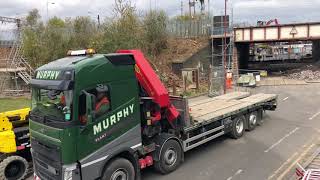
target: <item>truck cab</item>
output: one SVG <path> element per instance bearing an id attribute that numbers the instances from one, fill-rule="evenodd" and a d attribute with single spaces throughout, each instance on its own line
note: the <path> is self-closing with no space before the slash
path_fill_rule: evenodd
<path id="1" fill-rule="evenodd" d="M 133 157 L 134 151 L 142 145 L 139 91 L 138 83 L 134 73 L 135 69 L 135 62 L 131 54 L 94 54 L 93 50 L 71 51 L 68 56 L 45 65 L 36 70 L 35 77 L 31 80 L 32 94 L 32 109 L 30 113 L 30 121 L 31 143 L 35 174 L 41 179 L 95 179 L 100 177 L 103 170 L 104 164 L 118 153 L 123 153 L 120 155 Z M 108 90 L 103 93 L 104 98 L 108 100 L 108 110 L 102 113 L 97 113 L 97 108 L 99 101 L 97 89 L 102 86 Z"/>

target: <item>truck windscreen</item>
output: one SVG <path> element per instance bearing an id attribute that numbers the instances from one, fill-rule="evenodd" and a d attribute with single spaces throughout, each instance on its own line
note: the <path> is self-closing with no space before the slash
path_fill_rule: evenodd
<path id="1" fill-rule="evenodd" d="M 71 119 L 72 112 L 73 91 L 71 90 L 64 91 L 56 90 L 52 90 L 33 88 L 32 95 L 32 114 L 36 115 L 48 120 L 53 121 L 70 121 Z"/>

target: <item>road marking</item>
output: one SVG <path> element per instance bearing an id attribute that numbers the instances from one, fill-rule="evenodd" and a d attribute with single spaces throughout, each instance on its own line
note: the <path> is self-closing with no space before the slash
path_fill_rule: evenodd
<path id="1" fill-rule="evenodd" d="M 294 133 L 299 129 L 301 128 L 297 127 L 296 128 L 287 134 L 275 143 L 269 147 L 269 148 L 264 151 L 266 154 L 268 152 L 278 145 L 284 140 Z"/>
<path id="2" fill-rule="evenodd" d="M 280 172 L 280 169 L 281 171 L 283 167 L 284 167 L 292 161 L 298 154 L 296 151 L 292 156 L 288 159 L 275 171 L 274 172 L 271 176 L 268 177 L 269 180 L 273 178 L 275 176 Z"/>
<path id="3" fill-rule="evenodd" d="M 272 174 L 268 177 L 268 180 L 275 179 L 273 178 L 281 172 L 286 171 L 288 172 L 288 168 L 286 169 L 283 168 L 287 166 L 288 166 L 290 162 L 291 162 L 295 159 L 296 159 L 300 160 L 315 144 L 313 143 L 311 143 L 315 140 L 316 136 L 313 136 L 308 142 L 303 145 L 301 149 L 305 149 L 301 152 L 296 152 L 289 158 Z M 293 161 L 294 166 L 296 163 L 294 162 Z M 292 163 L 291 166 L 292 168 Z M 320 141 L 320 138 L 319 139 Z"/>
<path id="4" fill-rule="evenodd" d="M 282 100 L 285 101 L 290 97 L 287 97 Z"/>
<path id="5" fill-rule="evenodd" d="M 277 180 L 281 180 L 283 179 L 285 175 L 287 175 L 290 170 L 292 170 L 293 167 L 296 166 L 299 161 L 306 155 L 308 151 L 316 145 L 314 144 L 310 145 L 312 146 L 308 146 L 310 147 L 306 149 L 299 157 L 299 158 L 294 161 L 280 176 L 278 176 Z"/>
<path id="6" fill-rule="evenodd" d="M 311 117 L 310 116 L 309 120 L 312 120 L 319 115 L 320 115 L 320 111 L 316 113 Z"/>
<path id="7" fill-rule="evenodd" d="M 227 177 L 227 180 L 231 180 L 236 176 L 242 173 L 244 171 L 241 169 L 239 169 L 234 175 L 229 177 L 228 179 Z"/>

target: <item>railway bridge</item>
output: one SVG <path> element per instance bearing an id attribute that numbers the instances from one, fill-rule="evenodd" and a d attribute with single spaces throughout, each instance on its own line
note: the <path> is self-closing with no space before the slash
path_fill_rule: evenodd
<path id="1" fill-rule="evenodd" d="M 312 57 L 313 61 L 320 61 L 320 22 L 305 22 L 307 23 L 288 24 L 265 26 L 255 26 L 235 28 L 233 30 L 234 41 L 233 56 L 233 68 L 240 69 L 248 69 L 248 64 L 250 53 L 250 45 L 258 43 L 270 43 L 283 42 L 294 43 L 302 41 L 305 42 L 312 42 Z M 292 61 L 289 63 L 282 62 L 287 68 L 291 65 L 299 66 L 299 63 Z M 265 62 L 264 66 L 270 66 L 271 61 Z"/>

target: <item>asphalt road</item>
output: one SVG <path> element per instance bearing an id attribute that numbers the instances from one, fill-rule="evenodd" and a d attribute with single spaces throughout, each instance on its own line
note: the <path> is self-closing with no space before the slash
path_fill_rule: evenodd
<path id="1" fill-rule="evenodd" d="M 320 84 L 311 84 L 313 85 L 266 87 L 254 89 L 254 91 L 279 94 L 278 105 L 277 111 L 267 113 L 263 126 L 259 126 L 253 132 L 246 132 L 242 139 L 234 140 L 227 137 L 221 137 L 213 141 L 187 152 L 185 156 L 185 161 L 178 170 L 168 175 L 162 175 L 158 174 L 151 168 L 147 169 L 142 172 L 142 180 L 249 180 L 272 179 L 286 179 L 285 174 L 293 161 L 299 158 L 304 149 L 308 148 L 314 138 L 319 135 L 320 130 Z"/>
<path id="2" fill-rule="evenodd" d="M 277 111 L 267 113 L 263 126 L 259 126 L 253 132 L 246 132 L 244 136 L 238 140 L 229 139 L 228 137 L 222 137 L 199 147 L 186 153 L 185 157 L 185 161 L 178 170 L 168 175 L 160 175 L 155 172 L 151 168 L 144 171 L 141 179 L 145 180 L 240 180 L 281 179 L 286 179 L 285 174 L 288 170 L 290 163 L 296 161 L 309 145 L 315 136 L 319 135 L 320 123 L 320 84 L 311 84 L 313 85 L 266 87 L 260 88 L 255 91 L 279 94 L 278 105 Z"/>

